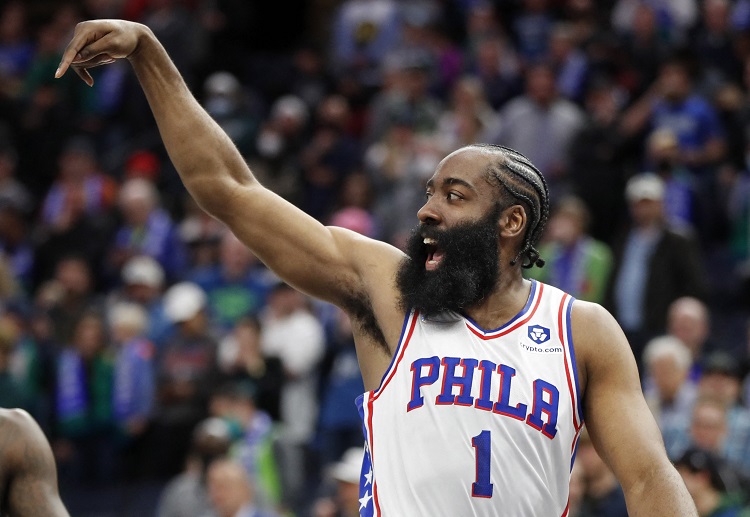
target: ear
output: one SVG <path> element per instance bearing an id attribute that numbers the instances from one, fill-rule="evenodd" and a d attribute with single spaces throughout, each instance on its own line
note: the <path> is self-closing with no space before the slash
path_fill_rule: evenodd
<path id="1" fill-rule="evenodd" d="M 527 218 L 524 207 L 520 204 L 516 204 L 506 209 L 501 214 L 498 223 L 500 237 L 509 238 L 522 237 L 525 231 L 527 222 Z"/>

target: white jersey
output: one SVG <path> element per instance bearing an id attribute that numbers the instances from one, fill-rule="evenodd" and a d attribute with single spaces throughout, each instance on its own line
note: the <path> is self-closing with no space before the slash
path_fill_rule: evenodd
<path id="1" fill-rule="evenodd" d="M 360 512 L 362 516 L 409 517 L 446 516 L 563 517 L 568 515 L 569 478 L 582 421 L 575 356 L 571 338 L 570 321 L 573 298 L 553 287 L 532 280 L 530 297 L 522 311 L 501 328 L 486 331 L 468 318 L 451 312 L 424 319 L 416 310 L 407 315 L 397 350 L 379 388 L 357 398 L 366 436 L 365 457 L 360 486 Z"/>

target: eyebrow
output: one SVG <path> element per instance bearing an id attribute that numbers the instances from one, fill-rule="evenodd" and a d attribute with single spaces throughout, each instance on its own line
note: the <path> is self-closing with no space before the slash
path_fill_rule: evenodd
<path id="1" fill-rule="evenodd" d="M 473 191 L 477 191 L 476 190 L 473 185 L 466 181 L 461 179 L 452 177 L 448 177 L 443 180 L 441 184 L 448 186 L 455 185 L 459 185 L 469 189 Z M 427 181 L 426 186 L 428 188 L 433 188 L 435 183 L 432 178 Z"/>

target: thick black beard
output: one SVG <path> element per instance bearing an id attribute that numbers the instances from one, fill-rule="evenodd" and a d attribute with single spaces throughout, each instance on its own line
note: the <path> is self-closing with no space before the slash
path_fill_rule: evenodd
<path id="1" fill-rule="evenodd" d="M 497 222 L 502 209 L 498 206 L 483 218 L 475 222 L 462 224 L 446 230 L 439 230 L 433 226 L 422 224 L 413 231 L 407 243 L 406 250 L 407 257 L 401 262 L 397 275 L 396 282 L 401 294 L 401 306 L 403 310 L 415 308 L 425 315 L 430 316 L 445 311 L 462 312 L 482 301 L 494 288 L 499 278 L 498 229 Z M 425 265 L 428 255 L 428 247 L 423 243 L 425 236 L 435 239 L 444 255 L 436 270 L 427 272 Z"/>

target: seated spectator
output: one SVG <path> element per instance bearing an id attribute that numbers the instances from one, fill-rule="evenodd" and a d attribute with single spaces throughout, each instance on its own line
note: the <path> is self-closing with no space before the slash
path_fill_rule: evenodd
<path id="1" fill-rule="evenodd" d="M 661 430 L 667 452 L 674 452 L 675 433 L 679 433 L 680 427 L 690 418 L 697 395 L 696 386 L 690 381 L 688 376 L 692 362 L 690 352 L 685 345 L 673 336 L 662 336 L 651 340 L 644 349 L 643 360 L 646 371 L 646 378 L 644 394 L 647 402 Z"/>
<path id="2" fill-rule="evenodd" d="M 183 200 L 184 216 L 179 224 L 178 231 L 181 240 L 188 251 L 190 269 L 196 270 L 213 266 L 218 262 L 220 242 L 227 229 L 222 223 L 201 209 L 190 195 L 184 195 Z"/>
<path id="3" fill-rule="evenodd" d="M 332 464 L 328 475 L 335 484 L 335 490 L 332 496 L 320 498 L 314 504 L 312 517 L 360 517 L 360 484 L 362 480 L 362 466 L 364 455 L 364 447 L 353 447 L 346 450 L 337 463 Z"/>
<path id="4" fill-rule="evenodd" d="M 67 143 L 60 155 L 58 160 L 59 166 L 58 178 L 53 184 L 45 197 L 42 208 L 42 222 L 54 226 L 59 226 L 69 215 L 72 208 L 78 201 L 71 198 L 73 191 L 81 190 L 83 194 L 81 202 L 83 211 L 91 215 L 97 215 L 113 206 L 116 198 L 117 188 L 115 181 L 100 172 L 95 149 L 91 141 L 83 137 L 73 137 Z"/>
<path id="5" fill-rule="evenodd" d="M 570 101 L 560 96 L 556 86 L 554 73 L 550 66 L 543 64 L 529 66 L 525 74 L 525 93 L 509 101 L 500 112 L 500 129 L 492 138 L 492 142 L 508 146 L 526 155 L 540 170 L 551 185 L 563 184 L 568 171 L 568 161 L 570 147 L 574 137 L 585 123 L 583 111 Z M 555 188 L 555 192 L 562 193 L 561 188 Z M 541 140 L 546 145 L 537 145 Z"/>
<path id="6" fill-rule="evenodd" d="M 28 189 L 18 180 L 16 167 L 18 163 L 18 154 L 14 148 L 0 143 L 0 208 L 12 208 L 24 215 L 28 216 L 34 207 L 34 201 Z"/>
<path id="7" fill-rule="evenodd" d="M 698 385 L 699 397 L 713 400 L 725 406 L 727 414 L 727 434 L 723 449 L 723 456 L 746 476 L 750 476 L 750 410 L 742 404 L 740 399 L 742 376 L 741 366 L 735 358 L 724 352 L 716 351 L 707 356 L 703 364 L 703 372 Z"/>
<path id="8" fill-rule="evenodd" d="M 209 465 L 216 459 L 225 457 L 231 444 L 231 435 L 229 426 L 223 419 L 212 417 L 200 422 L 192 433 L 190 449 L 186 457 L 184 469 L 181 473 L 171 479 L 162 492 L 157 506 L 156 517 L 203 517 L 211 512 L 211 505 L 206 486 L 206 475 Z"/>
<path id="9" fill-rule="evenodd" d="M 703 516 L 726 517 L 745 517 L 750 514 L 750 510 L 743 510 L 743 496 L 741 486 L 738 478 L 719 456 L 700 448 L 690 448 L 674 463 L 697 507 L 699 515 Z"/>
<path id="10" fill-rule="evenodd" d="M 11 319 L 4 315 L 0 320 L 0 408 L 21 408 L 27 410 L 33 410 L 35 393 L 30 390 L 31 386 L 24 382 L 24 378 L 19 378 L 13 370 L 13 358 L 19 343 L 20 331 Z"/>
<path id="11" fill-rule="evenodd" d="M 34 271 L 36 264 L 36 255 L 29 229 L 28 221 L 20 211 L 10 206 L 0 206 L 0 252 L 7 261 L 13 277 L 17 280 L 24 295 L 28 297 L 32 293 L 34 278 Z"/>
<path id="12" fill-rule="evenodd" d="M 628 517 L 624 494 L 614 474 L 598 454 L 593 445 L 586 429 L 583 429 L 579 438 L 576 462 L 582 464 L 586 488 L 583 500 L 581 514 L 590 517 Z"/>
<path id="13" fill-rule="evenodd" d="M 258 319 L 251 317 L 247 317 L 239 320 L 235 325 L 231 333 L 220 342 L 218 357 L 222 377 L 232 382 L 250 383 L 255 389 L 255 400 L 259 409 L 267 413 L 275 422 L 280 419 L 280 401 L 284 380 L 284 372 L 281 360 L 277 357 L 266 357 L 263 353 L 261 347 L 261 327 Z"/>
<path id="14" fill-rule="evenodd" d="M 108 318 L 113 343 L 118 347 L 114 362 L 114 419 L 119 432 L 123 439 L 121 447 L 121 462 L 126 480 L 130 481 L 146 474 L 143 469 L 148 455 L 154 452 L 147 450 L 146 435 L 153 417 L 155 402 L 155 347 L 144 336 L 147 329 L 148 317 L 144 309 L 139 305 L 121 302 L 110 308 Z"/>
<path id="15" fill-rule="evenodd" d="M 251 251 L 233 234 L 227 230 L 221 240 L 218 264 L 196 270 L 190 275 L 190 279 L 198 285 L 206 292 L 208 299 L 208 311 L 213 322 L 224 332 L 228 332 L 239 319 L 248 316 L 255 316 L 264 308 L 270 285 L 270 274 Z"/>
<path id="16" fill-rule="evenodd" d="M 258 409 L 255 400 L 255 386 L 245 381 L 238 381 L 221 387 L 212 394 L 210 404 L 212 416 L 220 417 L 228 423 L 234 439 L 228 455 L 242 465 L 257 491 L 256 496 L 257 502 L 264 507 L 273 508 L 279 507 L 281 496 L 281 489 L 275 451 L 275 439 L 272 420 L 267 413 Z"/>
<path id="17" fill-rule="evenodd" d="M 350 319 L 342 310 L 334 307 L 333 328 L 329 333 L 326 353 L 321 365 L 322 386 L 320 400 L 320 413 L 318 423 L 319 441 L 321 445 L 320 458 L 323 465 L 333 463 L 350 447 L 360 445 L 362 441 L 361 420 L 356 407 L 352 402 L 364 392 L 364 385 L 359 371 L 355 346 Z"/>
<path id="18" fill-rule="evenodd" d="M 310 446 L 318 416 L 319 403 L 317 393 L 319 363 L 324 353 L 324 335 L 322 325 L 309 309 L 304 295 L 281 281 L 272 290 L 266 310 L 261 315 L 262 330 L 261 341 L 262 349 L 265 355 L 279 358 L 284 368 L 285 380 L 281 395 L 280 411 L 282 424 L 280 440 L 280 461 L 285 505 L 295 510 L 306 507 L 306 488 L 308 473 L 305 467 L 309 464 Z"/>
<path id="19" fill-rule="evenodd" d="M 159 356 L 159 365 L 157 373 L 157 409 L 154 421 L 155 448 L 160 451 L 161 458 L 159 474 L 171 476 L 180 471 L 182 462 L 190 445 L 190 439 L 193 428 L 208 415 L 208 399 L 217 376 L 216 359 L 216 341 L 210 332 L 208 315 L 206 311 L 207 299 L 205 292 L 194 283 L 182 282 L 171 287 L 164 295 L 164 306 L 166 317 L 176 325 L 176 333 L 168 339 Z"/>
<path id="20" fill-rule="evenodd" d="M 702 362 L 711 348 L 710 337 L 710 314 L 705 303 L 694 297 L 687 296 L 676 299 L 669 307 L 667 315 L 667 334 L 677 337 L 690 351 L 691 359 L 690 380 L 695 383 L 700 378 Z"/>
<path id="21" fill-rule="evenodd" d="M 61 258 L 56 266 L 54 278 L 40 287 L 36 295 L 38 307 L 47 311 L 52 320 L 54 327 L 54 337 L 58 343 L 67 343 L 71 340 L 74 329 L 82 315 L 92 310 L 99 308 L 100 302 L 94 291 L 94 284 L 91 267 L 85 258 L 76 256 L 69 256 Z"/>
<path id="22" fill-rule="evenodd" d="M 279 517 L 276 513 L 264 509 L 258 504 L 254 485 L 240 463 L 225 459 L 220 459 L 213 462 L 209 468 L 206 477 L 208 493 L 213 512 L 204 517 Z"/>
<path id="23" fill-rule="evenodd" d="M 115 472 L 113 429 L 113 363 L 106 337 L 104 320 L 96 313 L 88 312 L 79 319 L 74 328 L 72 338 L 61 352 L 57 362 L 57 373 L 55 385 L 55 412 L 57 441 L 54 445 L 61 473 L 61 482 L 95 485 L 113 481 Z"/>
<path id="24" fill-rule="evenodd" d="M 161 208 L 156 187 L 147 180 L 137 178 L 126 181 L 123 185 L 119 197 L 119 207 L 124 221 L 116 233 L 107 265 L 114 270 L 119 270 L 127 260 L 136 255 L 144 255 L 152 257 L 160 263 L 169 278 L 176 279 L 186 270 L 187 258 L 177 234 L 176 228 L 169 215 Z"/>
<path id="25" fill-rule="evenodd" d="M 703 365 L 703 373 L 698 384 L 698 398 L 689 421 L 684 422 L 675 434 L 673 444 L 668 452 L 675 459 L 691 445 L 695 444 L 713 451 L 720 455 L 745 476 L 750 475 L 750 411 L 739 403 L 741 375 L 740 366 L 734 358 L 723 352 L 714 352 L 707 357 Z"/>
<path id="26" fill-rule="evenodd" d="M 162 297 L 165 281 L 163 268 L 156 260 L 147 256 L 135 256 L 128 260 L 124 265 L 121 271 L 122 287 L 110 293 L 108 303 L 112 305 L 120 302 L 133 303 L 139 305 L 146 311 L 148 319 L 145 337 L 160 349 L 173 331 L 173 323 L 167 318 Z"/>
<path id="27" fill-rule="evenodd" d="M 603 303 L 613 264 L 612 252 L 605 243 L 595 240 L 587 234 L 590 216 L 587 208 L 580 199 L 570 196 L 560 200 L 549 222 L 544 242 L 539 251 L 545 262 L 544 268 L 533 268 L 528 271 L 529 276 L 564 290 L 576 298 L 597 303 Z"/>
<path id="28" fill-rule="evenodd" d="M 675 133 L 669 128 L 662 128 L 656 130 L 649 135 L 646 148 L 647 162 L 653 170 L 664 182 L 665 188 L 664 197 L 665 217 L 668 223 L 675 227 L 695 227 L 700 215 L 699 211 L 700 207 L 696 206 L 696 197 L 693 173 L 683 164 L 678 142 Z"/>

